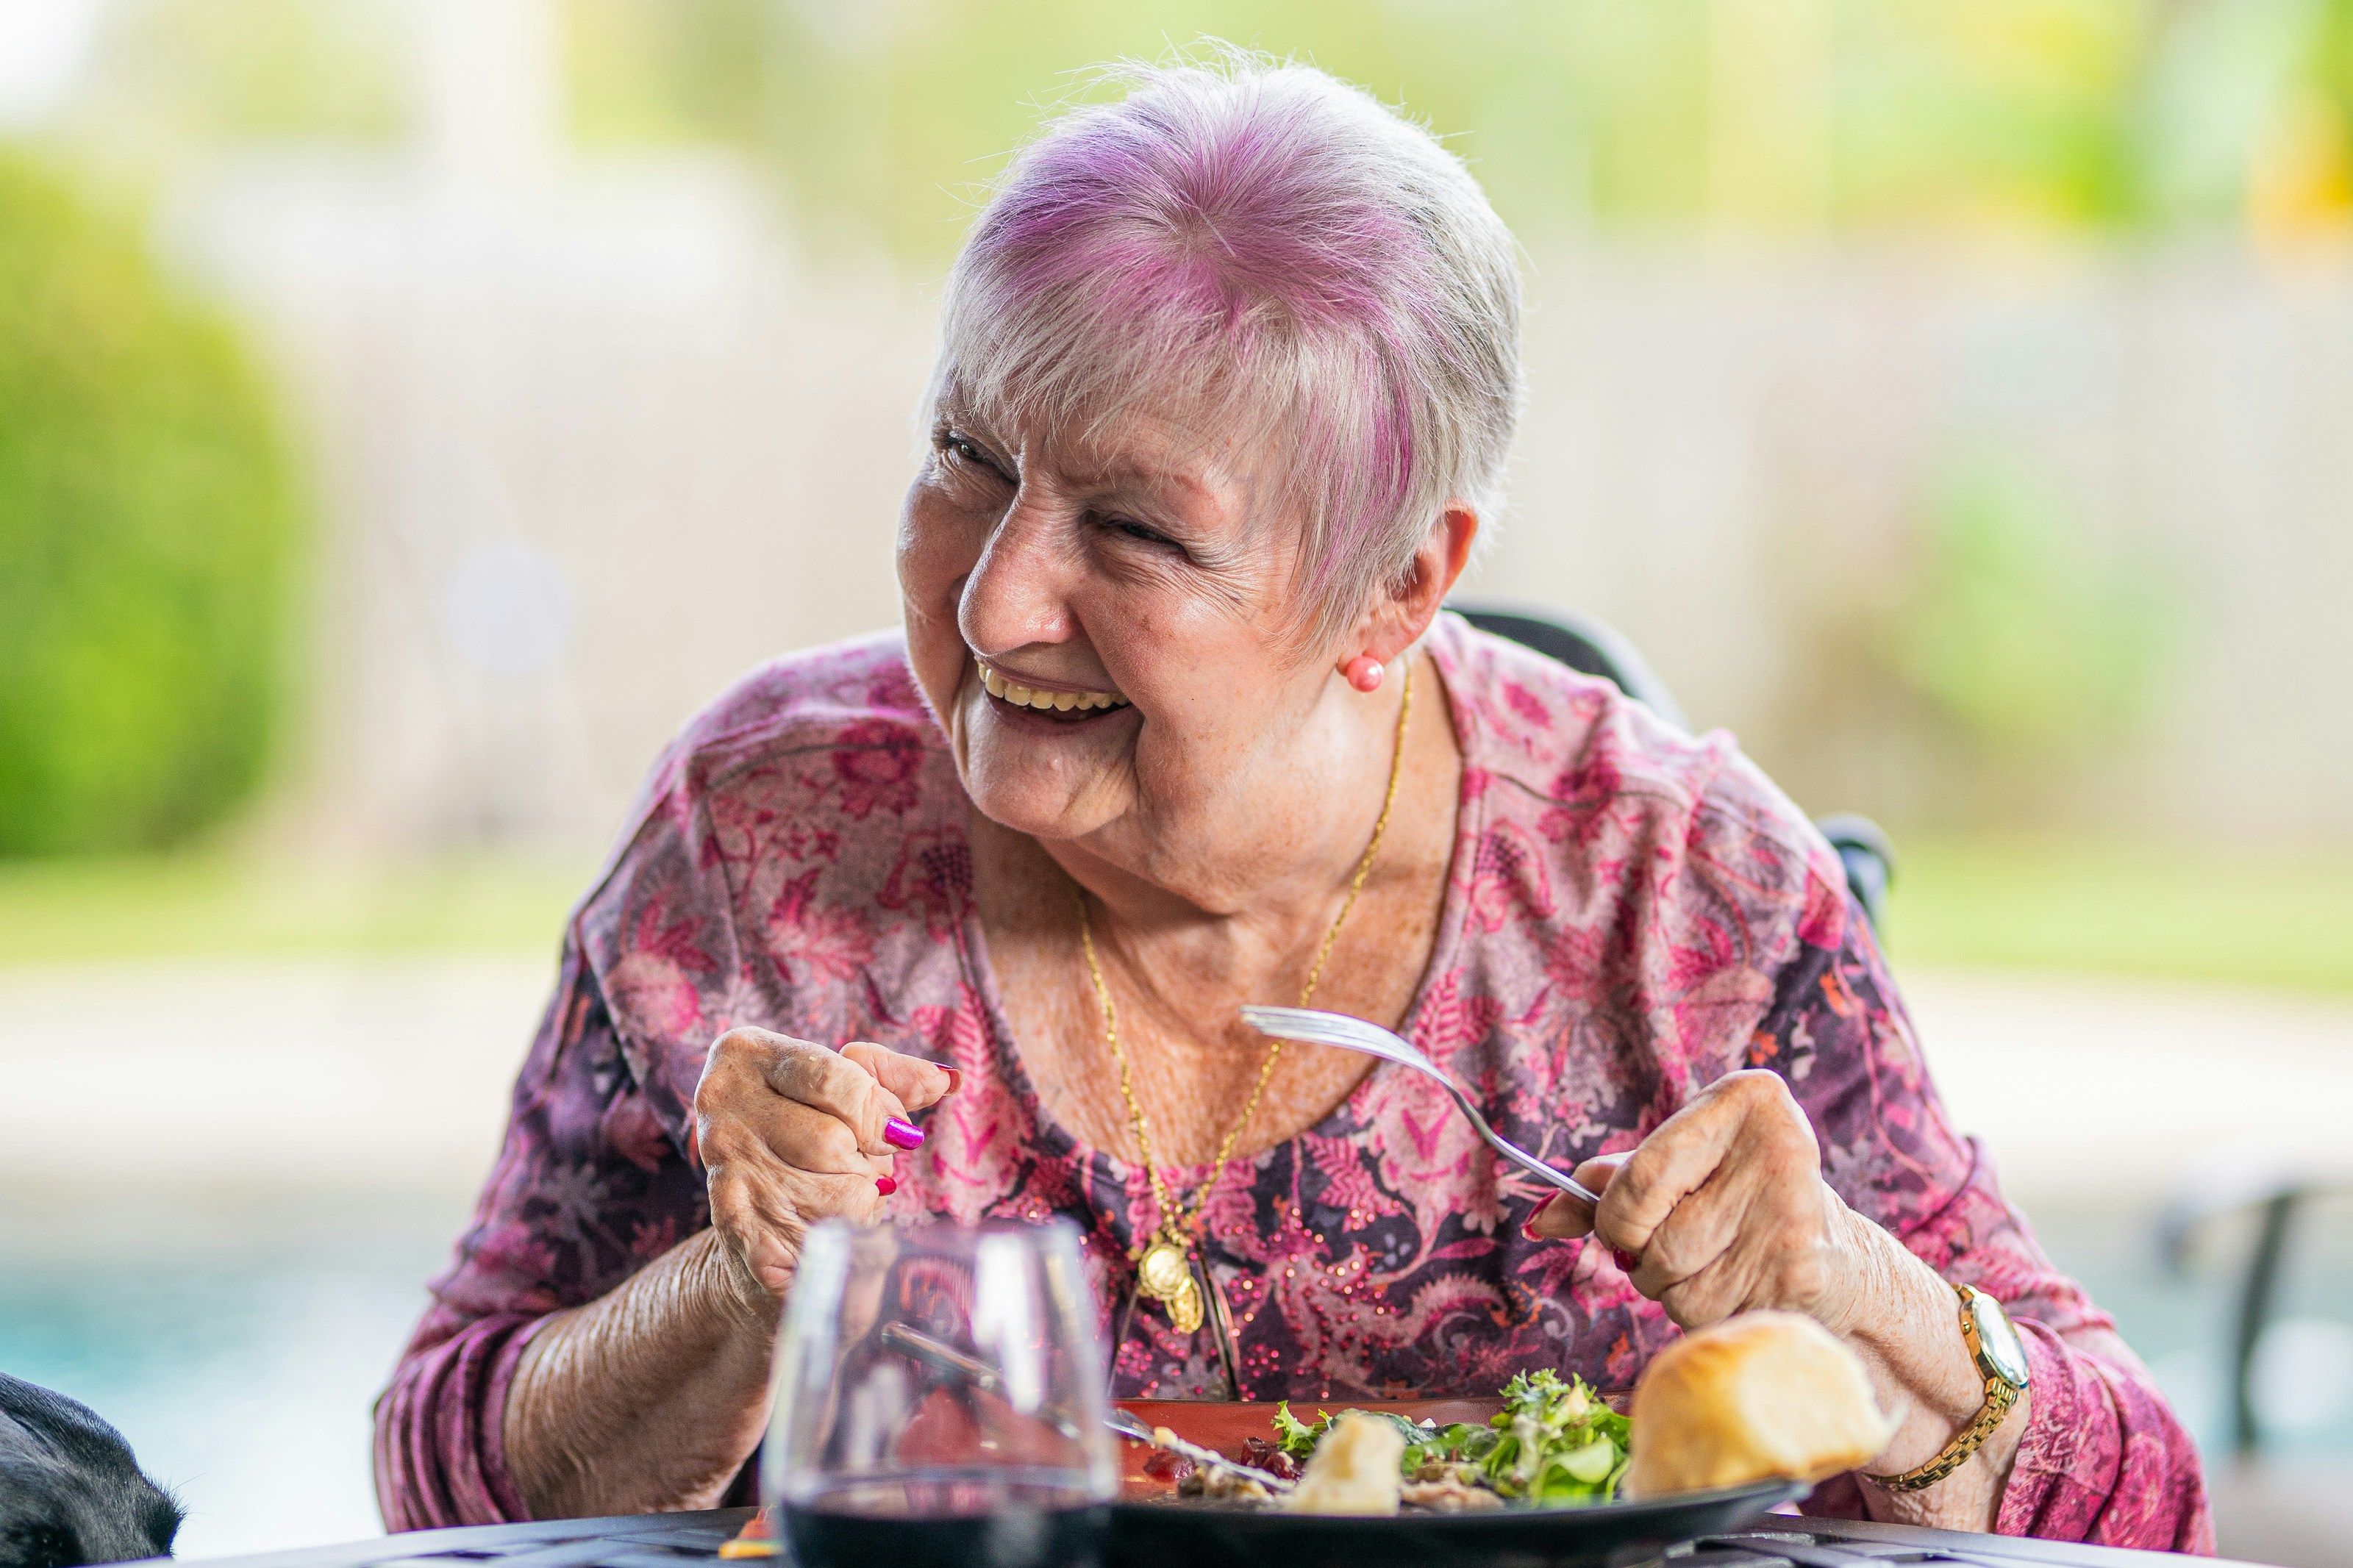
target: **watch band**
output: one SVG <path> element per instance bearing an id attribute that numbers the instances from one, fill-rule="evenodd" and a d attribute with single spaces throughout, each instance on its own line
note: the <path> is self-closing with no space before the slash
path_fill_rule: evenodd
<path id="1" fill-rule="evenodd" d="M 2000 1424 L 2016 1402 L 2018 1390 L 2000 1378 L 1988 1378 L 1986 1387 L 1986 1403 L 1974 1421 L 1953 1438 L 1941 1452 L 1923 1465 L 1894 1476 L 1867 1475 L 1867 1479 L 1883 1489 L 1900 1493 L 1922 1489 L 1943 1479 L 1965 1464 Z"/>
<path id="2" fill-rule="evenodd" d="M 1884 1490 L 1901 1493 L 1923 1489 L 1947 1478 L 1968 1461 L 2000 1425 L 2014 1405 L 2021 1389 L 2002 1377 L 1988 1374 L 1984 1382 L 1985 1402 L 1974 1420 L 1953 1437 L 1941 1451 L 1922 1465 L 1894 1475 L 1865 1474 L 1865 1478 Z M 1975 1360 L 1979 1348 L 1970 1305 L 1975 1292 L 1968 1286 L 1955 1285 L 1961 1301 L 1961 1318 L 1966 1340 Z"/>

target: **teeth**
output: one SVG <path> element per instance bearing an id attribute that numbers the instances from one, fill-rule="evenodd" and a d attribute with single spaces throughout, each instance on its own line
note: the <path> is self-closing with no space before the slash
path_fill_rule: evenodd
<path id="1" fill-rule="evenodd" d="M 1087 711 L 1127 706 L 1126 700 L 1110 692 L 1050 691 L 1029 688 L 1008 680 L 998 672 L 985 664 L 980 667 L 984 688 L 989 694 L 1014 704 L 1041 710 L 1064 711 Z"/>

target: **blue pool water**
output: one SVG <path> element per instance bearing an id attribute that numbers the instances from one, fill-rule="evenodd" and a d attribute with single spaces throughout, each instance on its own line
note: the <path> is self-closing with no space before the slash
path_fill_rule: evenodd
<path id="1" fill-rule="evenodd" d="M 29 1241 L 0 1217 L 0 1368 L 82 1400 L 125 1433 L 144 1468 L 175 1492 L 189 1512 L 180 1541 L 183 1557 L 269 1550 L 375 1534 L 380 1531 L 369 1478 L 370 1405 L 423 1302 L 422 1283 L 440 1265 L 449 1237 L 374 1215 L 355 1232 L 308 1225 L 276 1233 L 240 1226 L 133 1227 L 139 1244 L 118 1252 L 88 1234 L 61 1246 L 49 1235 Z"/>

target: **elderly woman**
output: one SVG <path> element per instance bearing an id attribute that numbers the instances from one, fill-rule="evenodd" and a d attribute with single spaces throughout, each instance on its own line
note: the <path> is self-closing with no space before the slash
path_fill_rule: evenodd
<path id="1" fill-rule="evenodd" d="M 569 924 L 558 989 L 515 1091 L 510 1132 L 472 1226 L 377 1411 L 378 1487 L 393 1526 L 709 1506 L 744 1494 L 777 1311 L 807 1228 L 818 1221 L 1071 1220 L 1096 1264 L 1120 1394 L 1252 1398 L 1490 1394 L 1515 1370 L 1551 1366 L 1622 1389 L 1678 1331 L 1758 1307 L 1810 1313 L 1861 1357 L 1896 1429 L 1873 1465 L 1816 1493 L 1830 1510 L 2147 1547 L 2202 1549 L 2211 1534 L 2193 1448 L 2108 1319 L 2044 1258 L 1978 1149 L 1949 1125 L 1891 980 L 1828 846 L 1725 737 L 1679 733 L 1606 685 L 1477 633 L 1440 609 L 1497 503 L 1520 394 L 1514 247 L 1473 181 L 1428 134 L 1314 69 L 1240 65 L 1143 72 L 1123 102 L 1071 112 L 1016 161 L 953 270 L 923 458 L 897 533 L 905 629 L 758 668 L 688 727 L 658 764 L 610 863 Z M 1605 1190 L 1599 1210 L 1532 1192 L 1427 1080 L 1351 1054 L 1254 1037 L 1238 1006 L 1306 1001 L 1395 1026 L 1473 1089 L 1502 1132 Z"/>

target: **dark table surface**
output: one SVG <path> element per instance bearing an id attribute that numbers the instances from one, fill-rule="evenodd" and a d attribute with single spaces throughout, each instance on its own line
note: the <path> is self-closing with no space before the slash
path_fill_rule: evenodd
<path id="1" fill-rule="evenodd" d="M 393 1535 L 366 1541 L 291 1552 L 206 1560 L 214 1568 L 673 1568 L 712 1560 L 718 1546 L 739 1530 L 752 1510 L 738 1510 L 461 1528 Z M 1875 1523 L 1776 1516 L 1746 1529 L 1708 1538 L 1669 1552 L 1660 1568 L 1876 1568 L 1879 1563 L 1965 1564 L 1976 1568 L 2016 1568 L 2024 1563 L 2077 1568 L 2179 1568 L 2181 1560 L 2169 1554 Z"/>

